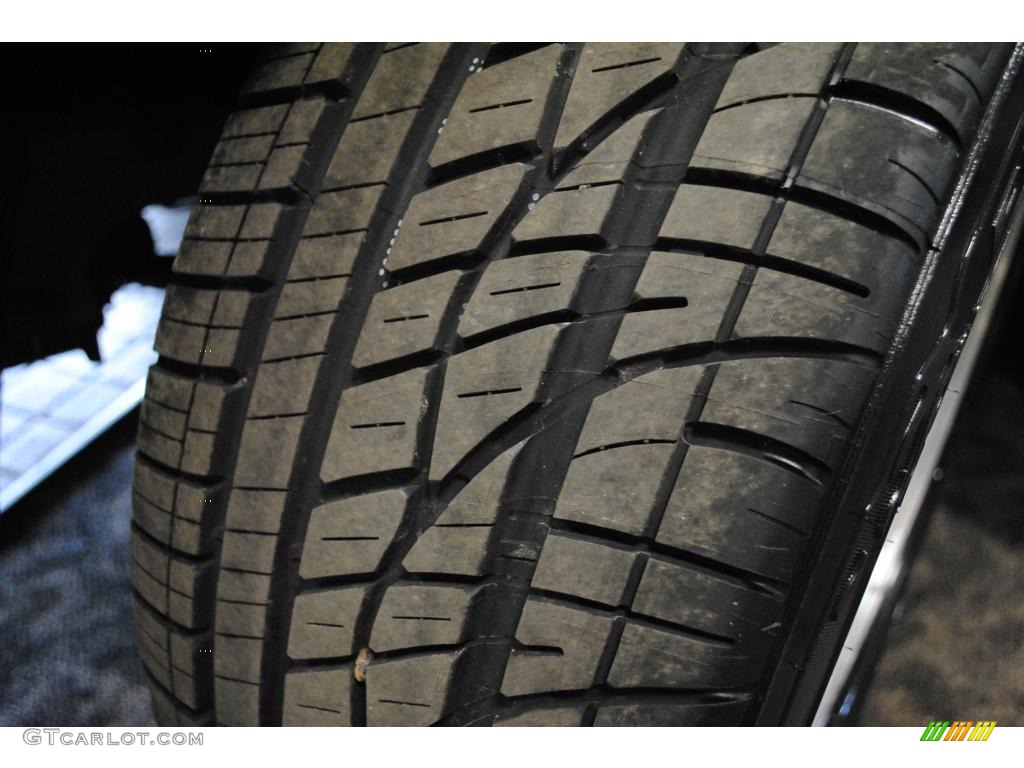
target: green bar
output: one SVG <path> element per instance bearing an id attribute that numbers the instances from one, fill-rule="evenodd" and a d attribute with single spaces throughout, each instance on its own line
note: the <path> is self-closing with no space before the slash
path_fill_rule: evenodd
<path id="1" fill-rule="evenodd" d="M 940 741 L 950 725 L 950 721 L 932 721 L 925 730 L 920 740 L 923 741 Z"/>

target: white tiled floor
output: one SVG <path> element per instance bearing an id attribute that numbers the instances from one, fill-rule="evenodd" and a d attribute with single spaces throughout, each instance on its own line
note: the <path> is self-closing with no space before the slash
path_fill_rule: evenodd
<path id="1" fill-rule="evenodd" d="M 104 310 L 104 324 L 97 336 L 103 362 L 94 364 L 81 350 L 67 351 L 39 361 L 6 369 L 0 373 L 0 512 L 6 509 L 128 411 L 141 400 L 147 369 L 157 359 L 152 347 L 164 295 L 163 289 L 129 283 L 117 290 Z"/>

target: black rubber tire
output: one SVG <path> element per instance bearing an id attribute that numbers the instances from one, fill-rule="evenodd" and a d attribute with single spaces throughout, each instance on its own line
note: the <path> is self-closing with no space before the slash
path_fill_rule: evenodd
<path id="1" fill-rule="evenodd" d="M 168 288 L 140 424 L 134 495 L 134 579 L 140 644 L 159 722 L 286 725 L 571 724 L 728 724 L 806 721 L 808 704 L 789 705 L 800 685 L 821 688 L 831 657 L 813 645 L 848 618 L 849 609 L 832 610 L 842 590 L 864 586 L 846 562 L 871 563 L 887 521 L 867 540 L 841 531 L 846 493 L 872 490 L 854 474 L 874 438 L 892 441 L 916 414 L 879 424 L 878 414 L 912 396 L 893 377 L 915 333 L 937 345 L 947 316 L 918 312 L 927 276 L 957 272 L 937 239 L 948 203 L 967 188 L 964 159 L 997 119 L 1018 60 L 1011 46 L 978 44 L 850 45 L 660 44 L 323 45 L 277 47 L 254 75 L 214 154 Z M 975 301 L 984 280 L 958 300 Z M 823 581 L 822 561 L 838 573 Z"/>

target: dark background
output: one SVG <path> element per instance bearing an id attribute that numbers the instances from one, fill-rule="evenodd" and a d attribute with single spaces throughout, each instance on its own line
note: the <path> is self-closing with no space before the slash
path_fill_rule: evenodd
<path id="1" fill-rule="evenodd" d="M 5 167 L 6 189 L 18 191 L 2 207 L 3 365 L 93 342 L 104 301 L 119 280 L 142 279 L 159 282 L 137 214 L 143 206 L 194 195 L 222 123 L 257 51 L 254 46 L 193 45 L 181 46 L 36 46 L 3 48 L 4 72 L 16 72 L 8 102 L 17 106 Z M 1024 260 L 1019 258 L 995 332 L 987 346 L 941 465 L 945 473 L 926 503 L 932 519 L 870 685 L 859 699 L 856 722 L 868 725 L 923 725 L 934 719 L 994 719 L 1004 725 L 1024 723 L 1024 370 L 1020 353 Z M 130 493 L 137 412 L 132 413 L 0 518 L 0 725 L 132 725 L 152 722 L 144 676 L 135 647 L 129 572 Z"/>

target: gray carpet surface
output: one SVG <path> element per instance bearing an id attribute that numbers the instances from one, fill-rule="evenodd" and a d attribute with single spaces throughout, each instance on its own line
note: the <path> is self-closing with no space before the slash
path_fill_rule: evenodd
<path id="1" fill-rule="evenodd" d="M 149 725 L 153 723 L 143 669 L 135 647 L 129 568 L 129 536 L 134 425 L 131 418 L 114 429 L 0 519 L 0 725 L 39 726 Z"/>

